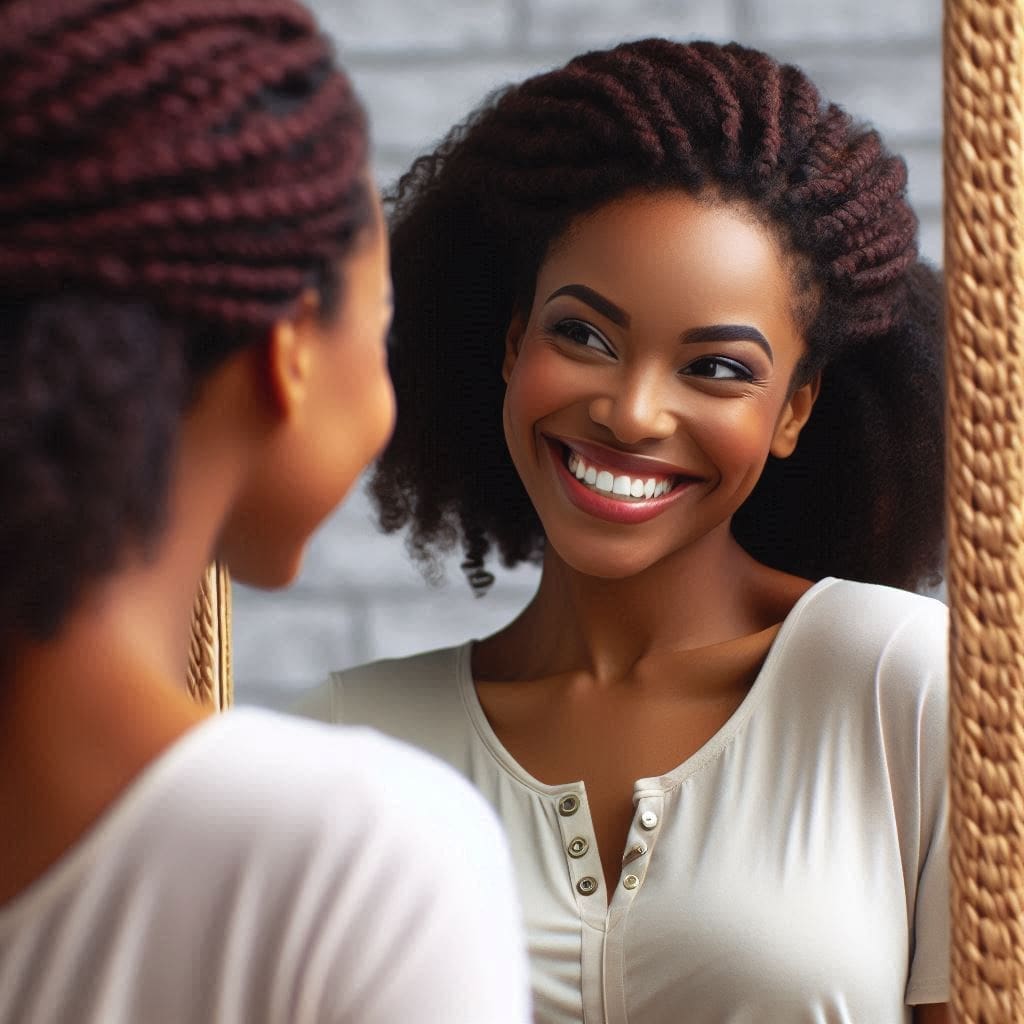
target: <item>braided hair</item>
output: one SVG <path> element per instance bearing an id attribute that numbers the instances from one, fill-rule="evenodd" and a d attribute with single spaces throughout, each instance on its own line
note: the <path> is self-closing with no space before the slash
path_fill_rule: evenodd
<path id="1" fill-rule="evenodd" d="M 126 548 L 146 549 L 160 532 L 179 421 L 201 377 L 239 347 L 261 342 L 310 286 L 320 289 L 322 314 L 329 316 L 342 294 L 338 265 L 372 215 L 365 175 L 367 142 L 363 111 L 307 9 L 291 0 L 65 0 L 60 3 L 14 0 L 0 7 L 0 363 L 0 559 L 6 578 L 0 592 L 0 632 L 45 639 L 57 629 L 85 583 L 111 571 Z"/>
<path id="2" fill-rule="evenodd" d="M 408 546 L 425 567 L 436 572 L 436 553 L 461 542 L 470 583 L 481 593 L 494 580 L 483 564 L 493 545 L 506 566 L 541 558 L 544 534 L 505 447 L 501 424 L 503 339 L 512 314 L 529 311 L 537 271 L 547 252 L 575 218 L 623 195 L 670 189 L 741 203 L 773 230 L 793 259 L 797 313 L 807 346 L 794 385 L 822 373 L 820 397 L 793 456 L 770 460 L 755 490 L 733 518 L 733 533 L 750 553 L 771 566 L 814 579 L 830 574 L 906 587 L 937 582 L 941 556 L 943 463 L 942 306 L 939 276 L 917 259 L 915 216 L 905 200 L 905 163 L 887 151 L 877 133 L 823 99 L 801 70 L 741 46 L 648 39 L 589 54 L 495 94 L 402 177 L 392 197 L 392 264 L 395 292 L 392 369 L 399 409 L 396 432 L 370 483 L 384 530 L 411 527 Z"/>

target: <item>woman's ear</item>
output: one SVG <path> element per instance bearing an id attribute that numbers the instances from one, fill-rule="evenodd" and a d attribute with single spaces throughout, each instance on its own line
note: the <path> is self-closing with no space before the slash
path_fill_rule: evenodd
<path id="1" fill-rule="evenodd" d="M 521 312 L 514 312 L 506 332 L 505 341 L 505 352 L 502 367 L 502 378 L 507 385 L 516 362 L 526 327 L 527 321 Z"/>
<path id="2" fill-rule="evenodd" d="M 820 391 L 821 377 L 819 372 L 804 384 L 796 388 L 787 400 L 777 423 L 770 448 L 770 453 L 777 458 L 788 458 L 796 448 L 800 433 L 810 416 L 815 402 Z"/>
<path id="3" fill-rule="evenodd" d="M 271 327 L 266 348 L 266 370 L 271 399 L 278 413 L 285 418 L 292 418 L 301 407 L 309 390 L 313 364 L 313 346 L 318 328 L 319 298 L 311 289 L 302 296 L 298 311 L 291 318 L 278 321 Z"/>

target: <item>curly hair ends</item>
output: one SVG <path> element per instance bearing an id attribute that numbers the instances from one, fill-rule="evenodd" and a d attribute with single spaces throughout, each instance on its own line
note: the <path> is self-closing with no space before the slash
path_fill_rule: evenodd
<path id="1" fill-rule="evenodd" d="M 452 131 L 434 152 L 419 158 L 388 199 L 392 207 L 392 264 L 396 303 L 391 364 L 400 408 L 396 432 L 370 483 L 385 531 L 409 527 L 409 550 L 429 568 L 438 552 L 461 540 L 475 589 L 486 589 L 491 579 L 482 566 L 493 546 L 506 566 L 541 557 L 544 534 L 506 451 L 501 423 L 503 339 L 513 312 L 529 308 L 539 264 L 573 219 L 628 193 L 678 189 L 744 205 L 775 232 L 793 257 L 796 310 L 808 342 L 800 379 L 824 372 L 822 394 L 794 461 L 770 467 L 751 503 L 737 515 L 736 535 L 766 563 L 814 578 L 831 573 L 911 587 L 935 578 L 942 532 L 942 332 L 936 280 L 916 259 L 917 221 L 905 198 L 906 165 L 886 150 L 877 133 L 825 101 L 802 72 L 742 46 L 647 39 L 577 57 L 564 67 L 499 91 Z"/>
<path id="2" fill-rule="evenodd" d="M 15 0 L 0 7 L 0 303 L 6 313 L 0 339 L 0 483 L 6 501 L 0 543 L 5 571 L 0 626 L 37 637 L 52 635 L 84 583 L 110 571 L 127 545 L 146 547 L 159 532 L 177 424 L 197 381 L 233 350 L 262 341 L 272 323 L 289 314 L 305 288 L 320 289 L 322 314 L 329 317 L 344 287 L 338 268 L 372 215 L 366 174 L 367 132 L 363 110 L 307 9 L 292 0 L 73 0 L 57 4 Z"/>

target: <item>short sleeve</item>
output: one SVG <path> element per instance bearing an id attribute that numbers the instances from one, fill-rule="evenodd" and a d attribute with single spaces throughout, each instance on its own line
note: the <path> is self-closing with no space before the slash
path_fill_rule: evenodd
<path id="1" fill-rule="evenodd" d="M 340 716 L 335 706 L 335 697 L 333 679 L 328 679 L 314 688 L 303 693 L 288 709 L 288 713 L 301 718 L 305 718 L 325 723 L 334 723 L 340 721 Z"/>

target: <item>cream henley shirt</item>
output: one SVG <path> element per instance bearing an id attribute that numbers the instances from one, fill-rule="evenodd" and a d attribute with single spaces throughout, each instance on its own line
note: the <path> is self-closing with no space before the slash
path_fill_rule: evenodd
<path id="1" fill-rule="evenodd" d="M 911 1020 L 911 1005 L 948 1000 L 946 608 L 939 602 L 898 590 L 827 578 L 806 592 L 783 623 L 757 679 L 735 714 L 701 749 L 664 776 L 635 781 L 633 818 L 615 891 L 606 892 L 584 785 L 576 780 L 549 786 L 532 777 L 504 750 L 481 709 L 470 673 L 471 644 L 333 674 L 299 709 L 320 720 L 369 724 L 433 752 L 467 776 L 493 805 L 508 830 L 529 939 L 537 1024 L 894 1024 Z"/>

